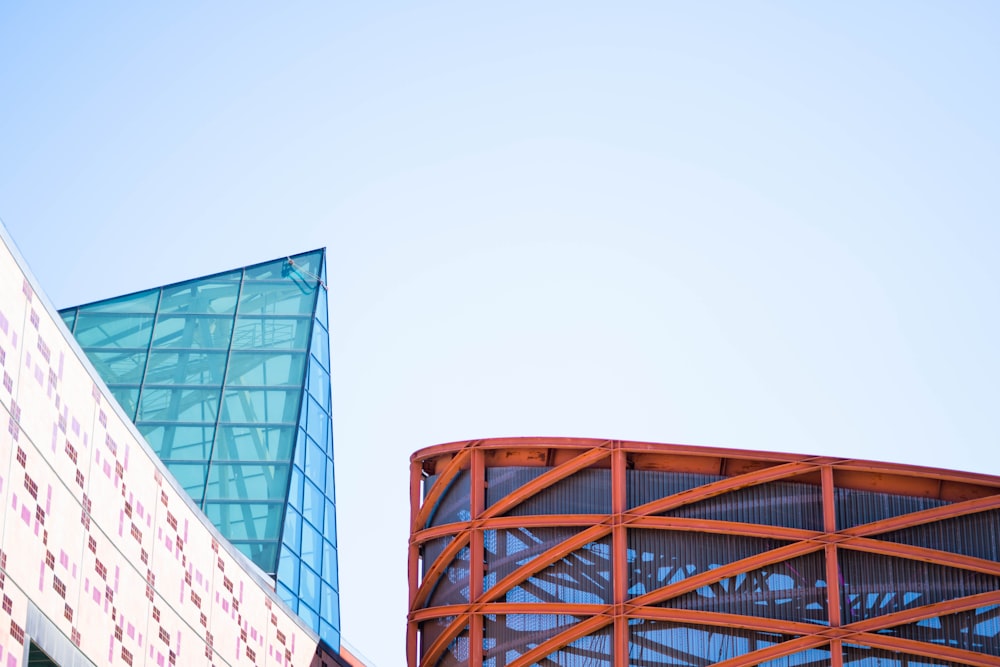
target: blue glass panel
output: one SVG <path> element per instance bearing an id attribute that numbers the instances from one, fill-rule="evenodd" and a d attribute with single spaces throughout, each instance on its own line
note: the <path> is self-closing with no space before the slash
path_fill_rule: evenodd
<path id="1" fill-rule="evenodd" d="M 300 562 L 298 557 L 286 548 L 282 547 L 277 573 L 279 582 L 294 590 L 298 589 Z"/>
<path id="2" fill-rule="evenodd" d="M 310 286 L 300 285 L 287 282 L 245 282 L 239 300 L 239 315 L 311 315 L 315 297 L 315 289 Z"/>
<path id="3" fill-rule="evenodd" d="M 73 309 L 62 311 L 59 314 L 68 329 L 72 331 L 74 326 L 77 313 L 77 309 L 73 308 Z"/>
<path id="4" fill-rule="evenodd" d="M 306 437 L 304 429 L 298 429 L 297 434 L 296 447 L 294 457 L 294 463 L 300 468 L 305 468 L 306 444 Z"/>
<path id="5" fill-rule="evenodd" d="M 329 374 L 319 363 L 314 356 L 310 355 L 308 387 L 309 392 L 322 406 L 326 407 L 330 392 L 330 378 Z"/>
<path id="6" fill-rule="evenodd" d="M 291 458 L 295 428 L 291 426 L 248 426 L 220 425 L 213 460 L 255 460 L 286 461 Z"/>
<path id="7" fill-rule="evenodd" d="M 315 312 L 315 319 L 326 326 L 328 322 L 328 293 L 326 289 L 321 288 L 317 300 Z"/>
<path id="8" fill-rule="evenodd" d="M 291 257 L 294 270 L 295 271 L 315 281 L 319 280 L 325 254 L 324 248 L 311 251 Z"/>
<path id="9" fill-rule="evenodd" d="M 319 632 L 321 639 L 334 648 L 339 649 L 340 645 L 340 635 L 334 627 L 321 618 Z M 326 613 L 324 610 L 324 619 Z"/>
<path id="10" fill-rule="evenodd" d="M 303 515 L 317 527 L 323 526 L 323 517 L 324 495 L 316 486 L 306 479 L 304 486 L 303 493 L 302 511 Z"/>
<path id="11" fill-rule="evenodd" d="M 231 542 L 234 546 L 267 574 L 273 575 L 275 571 L 275 565 L 277 557 L 278 546 L 278 542 L 263 541 L 247 542 L 232 540 Z"/>
<path id="12" fill-rule="evenodd" d="M 221 421 L 231 423 L 296 423 L 299 404 L 300 388 L 282 389 L 235 389 L 227 387 L 223 399 Z"/>
<path id="13" fill-rule="evenodd" d="M 329 369 L 330 358 L 329 355 L 329 337 L 327 331 L 320 325 L 318 324 L 313 327 L 311 347 L 311 352 L 321 364 L 323 368 Z"/>
<path id="14" fill-rule="evenodd" d="M 230 359 L 226 383 L 230 385 L 251 386 L 285 386 L 301 389 L 303 382 L 305 366 L 305 354 L 293 352 L 257 352 L 233 351 Z"/>
<path id="15" fill-rule="evenodd" d="M 153 326 L 153 315 L 108 314 L 80 312 L 77 318 L 74 335 L 82 348 L 148 348 Z"/>
<path id="16" fill-rule="evenodd" d="M 245 280 L 273 279 L 301 277 L 306 278 L 319 273 L 323 250 L 317 250 L 263 263 L 246 268 Z M 311 282 L 315 282 L 314 276 Z"/>
<path id="17" fill-rule="evenodd" d="M 324 549 L 322 575 L 324 580 L 331 583 L 335 588 L 338 587 L 338 556 L 336 547 L 330 542 L 324 540 L 323 551 Z"/>
<path id="18" fill-rule="evenodd" d="M 100 313 L 119 314 L 152 313 L 156 310 L 160 289 L 153 289 L 85 305 L 79 307 L 79 313 Z"/>
<path id="19" fill-rule="evenodd" d="M 287 464 L 222 464 L 213 462 L 209 474 L 208 484 L 206 490 L 206 500 L 229 499 L 275 501 L 284 500 L 289 468 Z"/>
<path id="20" fill-rule="evenodd" d="M 142 351 L 126 350 L 100 351 L 92 350 L 87 352 L 87 356 L 106 383 L 137 384 L 141 383 L 146 363 L 146 353 Z"/>
<path id="21" fill-rule="evenodd" d="M 235 313 L 241 270 L 222 275 L 163 288 L 159 308 L 159 313 Z"/>
<path id="22" fill-rule="evenodd" d="M 161 314 L 156 321 L 152 341 L 154 347 L 163 348 L 228 349 L 233 323 L 232 316 L 196 315 L 179 315 L 165 316 Z"/>
<path id="23" fill-rule="evenodd" d="M 302 562 L 308 565 L 318 572 L 321 568 L 322 552 L 322 539 L 319 532 L 308 521 L 304 521 L 302 527 L 302 544 L 300 553 Z"/>
<path id="24" fill-rule="evenodd" d="M 322 615 L 326 618 L 330 612 L 338 607 L 338 597 L 336 592 L 330 584 L 324 581 L 321 587 L 321 604 L 320 608 Z"/>
<path id="25" fill-rule="evenodd" d="M 308 477 L 319 485 L 324 485 L 325 482 L 327 458 L 322 447 L 310 438 L 306 439 L 306 461 L 305 470 Z"/>
<path id="26" fill-rule="evenodd" d="M 298 614 L 303 621 L 312 628 L 318 628 L 319 620 L 318 614 L 312 609 L 305 605 L 303 601 L 300 600 L 300 606 L 299 604 Z"/>
<path id="27" fill-rule="evenodd" d="M 330 442 L 331 436 L 331 421 L 330 417 L 313 398 L 309 397 L 307 400 L 308 415 L 307 420 L 307 429 L 310 437 L 319 443 L 326 443 Z"/>
<path id="28" fill-rule="evenodd" d="M 300 570 L 299 599 L 314 609 L 318 609 L 320 601 L 320 582 L 319 575 L 307 567 L 303 565 Z"/>
<path id="29" fill-rule="evenodd" d="M 296 594 L 294 593 L 281 583 L 280 573 L 276 589 L 279 596 L 289 607 L 292 611 L 297 613 L 298 609 L 298 599 Z"/>
<path id="30" fill-rule="evenodd" d="M 243 503 L 206 501 L 204 512 L 216 527 L 231 540 L 276 540 L 279 536 L 280 523 L 284 508 L 282 503 Z"/>
<path id="31" fill-rule="evenodd" d="M 251 350 L 255 349 L 270 350 L 306 350 L 312 321 L 306 316 L 263 316 L 241 315 L 236 322 L 232 340 L 232 348 L 238 350 Z"/>
<path id="32" fill-rule="evenodd" d="M 201 503 L 207 472 L 207 464 L 203 463 L 199 464 L 189 463 L 177 463 L 169 461 L 164 461 L 165 465 L 171 474 L 180 484 L 183 489 L 199 504 Z"/>
<path id="33" fill-rule="evenodd" d="M 224 378 L 227 355 L 223 352 L 163 352 L 154 350 L 149 356 L 149 361 L 145 376 L 145 385 L 186 385 L 221 386 Z"/>
<path id="34" fill-rule="evenodd" d="M 323 619 L 331 623 L 335 628 L 339 628 L 340 624 L 340 620 L 339 597 L 336 602 L 330 609 L 323 609 L 322 613 Z M 334 646 L 339 646 L 340 636 L 338 630 L 337 637 L 338 644 L 334 644 Z"/>
<path id="35" fill-rule="evenodd" d="M 207 460 L 211 453 L 211 446 L 215 430 L 213 425 L 194 425 L 152 424 L 139 422 L 139 429 L 156 454 L 162 459 L 187 460 Z"/>
<path id="36" fill-rule="evenodd" d="M 289 483 L 288 496 L 288 503 L 295 508 L 300 510 L 302 506 L 302 496 L 304 481 L 304 476 L 302 471 L 294 465 Z"/>
<path id="37" fill-rule="evenodd" d="M 134 420 L 139 396 L 139 391 L 138 387 L 109 385 L 109 389 L 117 402 L 128 418 Z"/>
<path id="38" fill-rule="evenodd" d="M 137 417 L 139 421 L 208 422 L 215 421 L 219 399 L 219 389 L 196 389 L 150 388 L 146 387 L 143 391 Z"/>
<path id="39" fill-rule="evenodd" d="M 336 534 L 336 514 L 334 504 L 330 501 L 326 502 L 324 526 L 324 534 L 327 539 L 335 542 Z"/>
<path id="40" fill-rule="evenodd" d="M 283 530 L 283 542 L 287 548 L 296 553 L 300 551 L 300 544 L 302 521 L 301 517 L 292 507 L 287 507 Z"/>

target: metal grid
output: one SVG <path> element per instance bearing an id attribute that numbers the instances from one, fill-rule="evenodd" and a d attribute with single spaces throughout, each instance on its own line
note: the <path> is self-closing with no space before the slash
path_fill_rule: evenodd
<path id="1" fill-rule="evenodd" d="M 857 460 L 607 440 L 519 438 L 459 442 L 420 450 L 411 459 L 410 607 L 406 653 L 409 667 L 448 665 L 523 667 L 530 665 L 725 665 L 867 664 L 868 658 L 882 665 L 1000 665 L 1000 559 L 993 539 L 1000 533 L 1000 477 Z"/>

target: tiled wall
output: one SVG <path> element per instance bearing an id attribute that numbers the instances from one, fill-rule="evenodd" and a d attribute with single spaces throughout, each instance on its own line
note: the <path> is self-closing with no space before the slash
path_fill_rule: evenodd
<path id="1" fill-rule="evenodd" d="M 0 667 L 23 665 L 26 623 L 31 602 L 89 661 L 99 665 L 310 665 L 318 640 L 284 607 L 262 578 L 245 569 L 245 559 L 219 540 L 218 534 L 164 474 L 153 456 L 90 369 L 9 248 L 5 234 L 0 234 L 0 451 L 0 505 L 4 508 L 0 530 Z"/>

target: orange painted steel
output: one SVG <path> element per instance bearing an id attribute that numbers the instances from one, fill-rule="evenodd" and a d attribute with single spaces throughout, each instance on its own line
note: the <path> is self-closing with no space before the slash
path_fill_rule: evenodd
<path id="1" fill-rule="evenodd" d="M 952 614 L 973 614 L 1000 605 L 1000 589 L 976 592 L 941 590 L 945 598 L 885 607 L 897 592 L 879 589 L 887 603 L 855 621 L 861 595 L 844 580 L 853 559 L 870 553 L 902 563 L 930 563 L 991 582 L 1000 580 L 1000 560 L 948 550 L 949 544 L 903 544 L 896 532 L 1000 510 L 1000 477 L 853 459 L 636 442 L 573 438 L 502 438 L 444 444 L 418 451 L 411 459 L 411 535 L 409 547 L 410 609 L 407 634 L 408 667 L 480 666 L 489 658 L 496 667 L 524 667 L 534 664 L 580 664 L 565 656 L 582 654 L 612 667 L 653 664 L 630 655 L 634 632 L 671 628 L 692 632 L 760 633 L 762 637 L 784 636 L 783 641 L 748 639 L 746 652 L 720 658 L 717 664 L 729 667 L 752 665 L 811 650 L 836 667 L 853 664 L 844 651 L 893 651 L 974 665 L 1000 665 L 1000 636 L 993 648 L 969 649 L 969 644 L 925 641 L 884 631 Z M 638 539 L 658 532 L 693 549 L 708 538 L 764 545 L 761 551 L 723 562 L 705 561 L 703 570 L 689 564 L 682 577 L 661 575 L 653 589 L 630 588 L 630 576 L 640 577 L 637 548 L 630 545 L 634 530 Z M 699 505 L 721 496 L 761 490 L 754 502 L 775 502 L 768 489 L 779 484 L 812 489 L 819 502 L 818 523 L 772 525 L 764 519 L 729 520 L 734 516 L 705 516 Z M 774 572 L 789 572 L 806 581 L 791 563 L 800 557 L 821 563 L 820 578 L 810 592 L 826 597 L 818 618 L 794 620 L 757 613 L 790 601 L 797 592 L 767 583 Z M 893 515 L 867 517 L 857 525 L 838 528 L 838 502 L 849 494 L 876 494 L 927 499 L 922 508 Z M 581 590 L 550 593 L 562 573 L 542 582 L 536 578 L 550 568 L 569 567 L 570 561 L 587 570 L 590 582 L 606 579 L 603 601 Z M 661 497 L 629 496 L 633 470 L 703 481 Z M 760 601 L 751 615 L 701 608 L 713 587 L 724 592 L 753 578 L 756 589 L 738 593 Z M 522 646 L 513 619 L 543 619 Z M 575 481 L 590 470 L 608 481 L 600 489 Z M 579 494 L 607 497 L 597 514 Z M 492 473 L 507 485 L 502 496 L 488 485 Z M 508 534 L 522 540 L 512 552 L 507 546 Z M 434 541 L 435 559 L 424 549 Z M 643 551 L 643 559 L 666 558 Z"/>

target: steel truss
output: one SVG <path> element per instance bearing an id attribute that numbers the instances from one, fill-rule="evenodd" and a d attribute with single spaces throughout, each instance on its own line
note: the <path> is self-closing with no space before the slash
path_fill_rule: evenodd
<path id="1" fill-rule="evenodd" d="M 936 524 L 946 536 L 956 520 L 976 515 L 1000 533 L 1000 477 L 848 459 L 607 440 L 520 438 L 460 442 L 423 449 L 411 458 L 411 521 L 407 655 L 409 667 L 463 664 L 520 667 L 531 665 L 718 665 L 738 667 L 761 664 L 861 664 L 867 656 L 905 656 L 882 664 L 929 664 L 1000 665 L 1000 559 L 943 539 L 906 538 L 906 530 Z M 780 483 L 808 485 L 817 491 L 820 530 L 718 518 L 722 511 L 738 512 L 744 493 Z M 610 513 L 532 513 L 531 502 L 565 489 L 572 479 L 595 469 L 609 474 Z M 838 496 L 854 492 L 923 499 L 925 508 L 863 522 L 838 520 Z M 633 470 L 706 476 L 707 482 L 630 507 L 628 478 Z M 488 504 L 487 469 L 537 468 L 524 483 Z M 457 516 L 440 518 L 441 506 L 458 503 L 464 510 Z M 690 513 L 713 499 L 723 504 Z"/>

